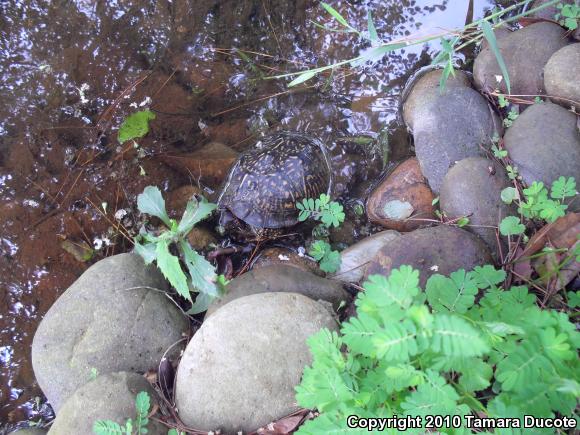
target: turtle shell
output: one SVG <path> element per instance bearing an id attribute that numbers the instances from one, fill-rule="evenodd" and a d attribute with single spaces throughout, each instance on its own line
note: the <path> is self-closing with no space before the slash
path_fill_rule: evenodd
<path id="1" fill-rule="evenodd" d="M 305 198 L 318 198 L 321 193 L 329 194 L 331 186 L 331 170 L 325 147 L 319 140 L 299 133 L 289 132 L 280 132 L 264 138 L 249 150 L 241 154 L 231 170 L 218 202 L 220 209 L 227 209 L 236 217 L 254 229 L 272 228 L 277 229 L 295 225 L 298 221 L 298 211 L 295 204 Z"/>

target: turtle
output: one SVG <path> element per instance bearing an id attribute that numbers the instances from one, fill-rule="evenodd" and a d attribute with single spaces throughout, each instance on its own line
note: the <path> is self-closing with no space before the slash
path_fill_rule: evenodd
<path id="1" fill-rule="evenodd" d="M 225 232 L 241 236 L 271 237 L 283 233 L 285 229 L 298 223 L 298 210 L 295 204 L 305 198 L 318 198 L 322 193 L 330 194 L 332 183 L 332 172 L 326 148 L 319 139 L 298 132 L 282 131 L 263 138 L 247 151 L 241 154 L 230 170 L 218 200 L 218 208 L 220 212 L 220 225 Z"/>

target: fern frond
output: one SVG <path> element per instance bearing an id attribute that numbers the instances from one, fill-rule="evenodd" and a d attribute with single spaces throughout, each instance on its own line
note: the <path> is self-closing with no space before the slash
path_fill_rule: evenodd
<path id="1" fill-rule="evenodd" d="M 450 356 L 479 356 L 488 350 L 488 346 L 481 336 L 480 333 L 464 320 L 458 317 L 441 314 L 435 316 L 434 321 L 431 340 L 432 349 L 437 352 Z"/>

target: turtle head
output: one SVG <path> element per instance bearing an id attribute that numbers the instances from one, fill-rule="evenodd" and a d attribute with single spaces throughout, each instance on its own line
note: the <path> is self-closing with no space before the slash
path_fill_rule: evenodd
<path id="1" fill-rule="evenodd" d="M 240 219 L 235 216 L 229 209 L 225 208 L 220 211 L 218 225 L 216 229 L 218 233 L 223 237 L 224 236 L 229 235 L 236 239 L 245 239 L 254 235 L 254 232 L 250 226 Z"/>

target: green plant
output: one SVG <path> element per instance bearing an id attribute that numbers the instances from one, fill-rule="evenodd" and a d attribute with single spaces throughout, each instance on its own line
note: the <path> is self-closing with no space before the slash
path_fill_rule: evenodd
<path id="1" fill-rule="evenodd" d="M 147 434 L 148 432 L 147 426 L 149 421 L 148 416 L 151 407 L 149 394 L 143 391 L 137 394 L 135 401 L 136 416 L 135 420 L 128 418 L 123 426 L 111 420 L 96 420 L 93 426 L 93 433 L 96 435 L 138 435 Z"/>
<path id="2" fill-rule="evenodd" d="M 128 116 L 121 125 L 118 132 L 118 141 L 122 144 L 127 141 L 140 138 L 146 135 L 149 130 L 149 121 L 155 119 L 156 115 L 149 110 L 142 110 L 144 111 L 139 111 Z"/>
<path id="3" fill-rule="evenodd" d="M 578 28 L 578 23 L 580 20 L 580 5 L 576 1 L 574 5 L 568 4 L 565 5 L 561 3 L 558 4 L 557 7 L 560 11 L 556 14 L 555 18 L 560 24 L 572 32 Z"/>
<path id="4" fill-rule="evenodd" d="M 523 189 L 524 199 L 521 200 L 516 189 L 512 187 L 505 188 L 501 193 L 501 198 L 505 203 L 510 204 L 515 201 L 518 203 L 518 212 L 524 217 L 530 219 L 535 219 L 540 218 L 550 223 L 565 215 L 568 206 L 562 202 L 567 198 L 571 198 L 577 195 L 575 178 L 571 177 L 565 178 L 562 176 L 552 183 L 550 193 L 544 186 L 543 182 L 533 182 L 528 188 Z M 520 218 L 513 216 L 508 216 L 501 221 L 500 226 L 500 233 L 505 236 L 522 234 L 525 230 L 525 226 L 521 223 Z"/>
<path id="5" fill-rule="evenodd" d="M 371 275 L 356 299 L 357 315 L 342 323 L 339 333 L 324 329 L 307 340 L 314 360 L 305 370 L 301 383 L 296 389 L 296 399 L 300 406 L 319 410 L 320 416 L 307 422 L 298 430 L 300 434 L 345 433 L 348 415 L 371 417 L 416 416 L 424 429 L 430 415 L 457 415 L 464 429 L 468 419 L 507 417 L 573 415 L 580 395 L 580 365 L 577 357 L 580 335 L 566 314 L 551 310 L 541 310 L 535 303 L 535 296 L 524 287 L 514 287 L 505 290 L 498 286 L 505 280 L 505 272 L 489 266 L 476 267 L 471 273 L 460 270 L 447 277 L 436 275 L 430 276 L 424 293 L 419 289 L 419 272 L 408 266 L 393 270 L 389 277 Z M 455 427 L 432 428 L 444 433 L 470 433 Z M 484 291 L 484 296 L 475 303 L 477 294 Z M 423 428 L 411 433 L 426 433 Z"/>
<path id="6" fill-rule="evenodd" d="M 158 218 L 166 225 L 165 229 L 158 234 L 154 234 L 142 228 L 139 235 L 134 241 L 135 252 L 143 258 L 147 265 L 155 261 L 158 267 L 180 296 L 192 302 L 191 292 L 198 292 L 196 299 L 188 313 L 193 314 L 205 311 L 212 301 L 223 293 L 226 282 L 224 276 L 217 276 L 213 266 L 201 255 L 192 248 L 186 237 L 196 224 L 205 219 L 212 213 L 216 206 L 202 197 L 199 201 L 194 199 L 188 202 L 184 213 L 179 223 L 175 220 L 169 218 L 165 208 L 165 202 L 159 189 L 153 186 L 148 186 L 138 197 L 137 204 L 140 211 Z M 178 252 L 178 257 L 171 252 L 172 247 Z M 186 272 L 184 272 L 181 263 L 185 264 Z"/>
<path id="7" fill-rule="evenodd" d="M 503 123 L 506 128 L 508 128 L 512 126 L 514 121 L 518 118 L 519 114 L 517 110 L 513 107 L 508 113 L 506 118 L 504 120 L 503 118 Z"/>
<path id="8" fill-rule="evenodd" d="M 495 10 L 485 18 L 474 21 L 460 29 L 448 29 L 442 37 L 440 32 L 436 35 L 423 37 L 410 36 L 394 41 L 384 42 L 378 35 L 370 14 L 368 15 L 366 32 L 358 30 L 352 25 L 337 11 L 325 2 L 319 3 L 341 27 L 337 29 L 330 29 L 320 25 L 324 30 L 334 32 L 353 33 L 370 43 L 370 47 L 362 50 L 360 55 L 354 58 L 340 61 L 332 64 L 306 70 L 279 75 L 271 78 L 278 78 L 295 77 L 288 86 L 294 86 L 306 82 L 322 72 L 331 71 L 343 66 L 359 67 L 369 62 L 376 62 L 389 52 L 414 45 L 423 45 L 431 41 L 439 40 L 442 47 L 441 51 L 434 59 L 432 63 L 444 65 L 441 83 L 443 89 L 447 78 L 454 73 L 454 64 L 453 60 L 457 52 L 472 44 L 478 43 L 485 38 L 495 56 L 501 71 L 508 93 L 512 92 L 506 65 L 498 47 L 494 33 L 494 29 L 550 6 L 555 5 L 560 0 L 550 0 L 539 6 L 509 17 L 507 14 L 525 5 L 530 0 L 524 0 L 502 10 Z"/>
<path id="9" fill-rule="evenodd" d="M 339 227 L 345 218 L 343 207 L 340 203 L 330 200 L 330 196 L 322 193 L 318 199 L 306 198 L 295 204 L 299 211 L 299 221 L 303 222 L 309 219 L 322 222 L 318 226 L 314 228 L 312 233 L 314 238 L 326 236 L 330 227 Z M 323 240 L 315 240 L 310 247 L 308 252 L 315 260 L 319 262 L 321 270 L 328 273 L 336 272 L 339 269 L 341 261 L 339 252 L 333 250 L 328 242 Z"/>

